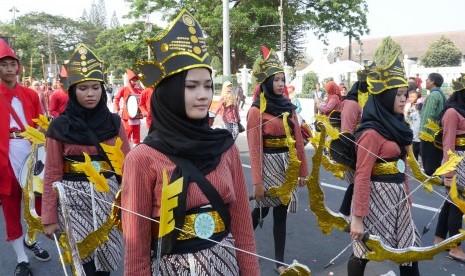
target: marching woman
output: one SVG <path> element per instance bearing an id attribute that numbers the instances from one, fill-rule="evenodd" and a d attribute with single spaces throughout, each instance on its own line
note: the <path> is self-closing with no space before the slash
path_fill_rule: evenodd
<path id="1" fill-rule="evenodd" d="M 123 229 L 125 244 L 125 275 L 260 275 L 257 258 L 245 252 L 255 253 L 255 243 L 251 218 L 243 215 L 249 213 L 249 201 L 238 149 L 229 131 L 222 129 L 213 129 L 209 127 L 208 111 L 213 98 L 213 84 L 210 64 L 202 29 L 190 13 L 183 9 L 163 35 L 147 41 L 153 50 L 155 62 L 138 64 L 145 87 L 155 87 L 151 100 L 151 107 L 154 129 L 141 144 L 130 152 L 124 161 L 123 174 L 122 207 L 138 214 L 123 212 Z M 152 218 L 159 221 L 163 207 L 162 195 L 171 187 L 161 188 L 167 183 L 181 183 L 181 189 L 169 200 L 174 203 L 169 212 L 174 229 L 166 232 L 165 226 L 147 219 Z M 176 44 L 178 37 L 190 45 Z M 176 47 L 168 47 L 173 43 Z"/>
<path id="2" fill-rule="evenodd" d="M 460 78 L 452 81 L 452 87 L 453 93 L 446 102 L 444 110 L 440 114 L 438 118 L 442 124 L 443 134 L 442 138 L 443 152 L 443 163 L 449 160 L 448 150 L 452 151 L 461 156 L 465 156 L 465 73 Z M 463 214 L 455 204 L 450 203 L 448 198 L 444 203 L 439 215 L 436 230 L 434 244 L 438 243 L 446 239 L 447 235 L 452 236 L 456 235 L 462 227 L 462 220 Z M 446 174 L 444 180 L 447 194 L 449 194 L 453 176 L 456 175 L 456 181 L 460 196 L 465 189 L 465 161 L 462 160 L 457 166 L 456 170 Z M 460 262 L 465 263 L 465 254 L 460 244 L 456 247 L 449 250 L 449 257 Z M 462 200 L 464 199 L 461 195 Z"/>
<path id="3" fill-rule="evenodd" d="M 348 275 L 363 275 L 368 261 L 365 257 L 369 250 L 362 241 L 364 234 L 368 233 L 380 237 L 383 243 L 391 247 L 400 249 L 420 245 L 419 235 L 412 218 L 408 179 L 405 173 L 405 161 L 408 149 L 412 142 L 413 134 L 403 115 L 407 97 L 407 83 L 401 60 L 395 59 L 387 68 L 378 68 L 369 74 L 367 80 L 370 96 L 364 108 L 361 123 L 355 133 L 356 143 L 356 164 L 350 235 L 355 240 L 353 244 L 353 254 L 348 261 Z M 418 262 L 400 264 L 400 275 L 419 275 Z"/>
<path id="4" fill-rule="evenodd" d="M 345 132 L 353 135 L 357 127 L 361 120 L 362 110 L 362 101 L 359 102 L 359 94 L 366 93 L 368 92 L 366 79 L 369 71 L 367 68 L 357 71 L 357 76 L 358 80 L 354 84 L 348 94 L 343 99 L 341 106 L 341 133 Z M 348 182 L 349 186 L 348 186 L 339 210 L 344 216 L 349 217 L 350 213 L 354 184 L 354 171 L 350 169 L 344 173 L 344 179 Z"/>
<path id="5" fill-rule="evenodd" d="M 236 139 L 239 133 L 239 126 L 240 121 L 239 108 L 236 95 L 232 91 L 233 84 L 229 81 L 224 81 L 222 88 L 221 98 L 214 113 L 216 114 L 220 111 L 222 111 L 222 116 L 223 122 L 225 126 L 231 133 L 234 139 Z"/>
<path id="6" fill-rule="evenodd" d="M 276 54 L 262 46 L 264 59 L 260 67 L 261 72 L 255 72 L 255 76 L 260 84 L 260 91 L 247 116 L 247 136 L 249 148 L 252 174 L 252 181 L 254 188 L 255 207 L 251 214 L 254 228 L 267 216 L 270 207 L 273 207 L 273 232 L 275 248 L 275 259 L 281 263 L 276 263 L 276 269 L 280 274 L 286 269 L 283 265 L 285 245 L 287 212 L 297 212 L 297 194 L 295 189 L 291 190 L 290 201 L 282 202 L 280 198 L 266 195 L 267 189 L 280 187 L 286 180 L 287 172 L 297 172 L 292 176 L 292 181 L 302 187 L 305 183 L 305 178 L 308 174 L 307 162 L 304 150 L 302 135 L 295 110 L 296 106 L 291 103 L 288 97 L 283 96 L 285 77 L 283 69 Z M 287 144 L 285 124 L 289 126 L 292 137 L 296 142 L 294 148 Z M 290 157 L 290 150 L 297 151 L 297 165 Z M 259 112 L 263 107 L 260 100 L 262 92 L 266 101 L 264 113 Z M 288 119 L 284 122 L 283 117 L 284 112 L 290 113 Z"/>
<path id="7" fill-rule="evenodd" d="M 325 85 L 325 90 L 328 95 L 328 97 L 324 100 L 319 100 L 317 103 L 317 109 L 325 115 L 328 116 L 334 110 L 340 110 L 341 106 L 341 100 L 342 100 L 340 91 L 340 87 L 333 81 L 328 81 Z"/>
<path id="8" fill-rule="evenodd" d="M 59 218 L 58 213 L 62 211 L 63 206 L 58 205 L 58 197 L 51 185 L 57 181 L 63 182 L 65 193 L 71 204 L 67 208 L 72 220 L 71 227 L 77 242 L 84 240 L 90 233 L 100 228 L 110 215 L 111 206 L 99 200 L 92 200 L 91 194 L 93 192 L 96 198 L 112 203 L 120 187 L 109 160 L 101 147 L 100 143 L 114 146 L 117 137 L 123 141 L 121 150 L 126 154 L 129 150 L 129 145 L 123 125 L 119 116 L 110 112 L 107 106 L 107 98 L 104 87 L 104 77 L 101 62 L 85 44 L 79 44 L 71 55 L 67 70 L 69 83 L 69 100 L 64 113 L 52 121 L 47 132 L 42 221 L 44 233 L 53 240 L 53 234 L 63 228 L 63 222 Z M 109 240 L 100 246 L 91 254 L 83 259 L 82 262 L 86 275 L 108 275 L 117 269 L 122 257 L 123 243 L 121 232 L 113 228 L 109 235 Z M 77 164 L 84 161 L 83 152 L 87 153 L 94 163 L 98 163 L 105 177 L 110 188 L 109 192 L 92 191 L 93 184 L 87 180 L 86 173 Z"/>

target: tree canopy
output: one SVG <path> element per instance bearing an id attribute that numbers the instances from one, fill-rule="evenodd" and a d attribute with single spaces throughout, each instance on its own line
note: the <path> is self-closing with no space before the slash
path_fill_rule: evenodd
<path id="1" fill-rule="evenodd" d="M 348 35 L 357 40 L 363 35 L 369 33 L 366 16 L 368 9 L 365 0 L 332 0 L 324 1 L 302 0 L 283 0 L 284 36 L 285 59 L 288 65 L 294 66 L 297 61 L 303 58 L 303 46 L 306 33 L 310 30 L 320 39 L 327 43 L 327 33 L 334 31 Z M 233 73 L 244 65 L 251 66 L 260 53 L 260 46 L 265 45 L 276 50 L 280 50 L 280 15 L 278 9 L 281 0 L 256 0 L 252 1 L 230 1 L 231 67 Z M 126 0 L 130 3 L 131 9 L 128 17 L 141 18 L 149 12 L 158 11 L 163 13 L 163 19 L 167 21 L 172 20 L 182 8 L 188 9 L 196 18 L 208 36 L 207 42 L 211 55 L 219 57 L 222 61 L 222 50 L 223 44 L 222 39 L 222 0 Z"/>
<path id="2" fill-rule="evenodd" d="M 459 66 L 461 65 L 462 53 L 460 49 L 448 38 L 443 35 L 437 40 L 430 44 L 428 48 L 425 52 L 420 59 L 421 64 L 426 67 L 438 67 Z"/>

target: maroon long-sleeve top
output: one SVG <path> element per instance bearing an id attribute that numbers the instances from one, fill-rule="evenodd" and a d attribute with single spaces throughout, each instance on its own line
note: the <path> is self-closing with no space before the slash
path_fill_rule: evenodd
<path id="1" fill-rule="evenodd" d="M 142 215 L 153 218 L 160 216 L 162 181 L 163 170 L 167 172 L 169 180 L 176 165 L 167 156 L 147 145 L 141 144 L 132 150 L 125 159 L 123 170 L 122 207 Z M 255 253 L 256 251 L 247 190 L 238 149 L 234 144 L 230 149 L 223 154 L 220 162 L 214 170 L 205 176 L 212 184 L 228 207 L 231 217 L 231 233 L 235 239 L 235 246 L 248 252 Z M 123 211 L 123 229 L 125 244 L 125 275 L 151 275 L 151 257 L 150 253 L 152 221 Z M 257 257 L 237 250 L 237 259 L 241 275 L 248 275 L 253 276 L 260 275 Z M 186 210 L 210 204 L 210 202 L 194 181 L 189 186 L 187 191 Z"/>

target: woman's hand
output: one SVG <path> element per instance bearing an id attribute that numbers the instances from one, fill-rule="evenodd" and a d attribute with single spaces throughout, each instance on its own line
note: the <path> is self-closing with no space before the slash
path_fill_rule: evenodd
<path id="1" fill-rule="evenodd" d="M 363 221 L 363 217 L 359 216 L 352 215 L 350 231 L 350 235 L 352 239 L 357 240 L 362 240 L 363 237 L 365 232 Z"/>
<path id="2" fill-rule="evenodd" d="M 55 223 L 51 224 L 43 225 L 43 231 L 46 236 L 51 239 L 54 240 L 54 238 L 53 234 L 61 229 L 58 223 Z"/>
<path id="3" fill-rule="evenodd" d="M 454 178 L 450 177 L 445 177 L 444 180 L 444 184 L 446 188 L 450 188 L 452 184 L 452 179 Z"/>
<path id="4" fill-rule="evenodd" d="M 263 184 L 255 184 L 254 187 L 253 191 L 255 200 L 257 201 L 261 201 L 264 197 L 265 193 L 265 188 Z"/>
<path id="5" fill-rule="evenodd" d="M 298 186 L 301 187 L 307 186 L 306 185 L 306 177 L 299 177 L 298 180 Z"/>

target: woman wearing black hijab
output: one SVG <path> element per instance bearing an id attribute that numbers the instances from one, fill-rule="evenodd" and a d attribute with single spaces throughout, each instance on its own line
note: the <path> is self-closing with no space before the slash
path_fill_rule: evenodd
<path id="1" fill-rule="evenodd" d="M 448 150 L 454 152 L 460 156 L 465 156 L 465 73 L 460 78 L 452 81 L 452 87 L 453 93 L 446 102 L 444 109 L 440 114 L 438 119 L 441 123 L 443 131 L 442 139 L 443 153 L 443 163 L 449 160 Z M 451 237 L 457 234 L 462 227 L 462 222 L 463 212 L 454 204 L 445 199 L 439 215 L 435 235 L 436 237 L 434 243 L 436 244 L 446 239 L 448 234 Z M 456 181 L 459 192 L 459 196 L 465 189 L 465 161 L 462 160 L 457 166 L 456 170 L 445 174 L 444 181 L 447 195 L 449 195 L 452 178 L 456 176 Z M 449 250 L 449 257 L 462 263 L 465 263 L 465 254 L 460 244 L 458 246 Z M 463 200 L 463 196 L 459 197 Z"/>
<path id="2" fill-rule="evenodd" d="M 248 196 L 239 153 L 231 134 L 227 129 L 210 129 L 208 122 L 208 112 L 213 96 L 213 84 L 209 59 L 200 27 L 190 13 L 183 9 L 164 35 L 150 40 L 156 62 L 138 64 L 143 76 L 141 80 L 148 87 L 156 86 L 151 98 L 152 130 L 142 144 L 132 150 L 125 160 L 123 172 L 122 206 L 130 210 L 158 221 L 154 223 L 145 218 L 127 212 L 123 212 L 123 230 L 125 242 L 125 275 L 259 275 L 258 259 L 234 248 L 255 253 L 255 241 L 250 217 L 243 215 L 249 212 Z M 167 48 L 172 38 L 187 37 L 196 53 L 181 47 Z M 169 203 L 162 198 L 169 188 L 163 185 L 174 182 L 179 183 L 180 189 L 170 200 L 176 203 L 168 207 Z M 165 215 L 172 217 L 172 230 L 165 231 L 167 225 L 158 223 Z M 172 209 L 167 213 L 160 214 L 164 208 Z"/>
<path id="3" fill-rule="evenodd" d="M 262 47 L 264 59 L 260 66 L 260 72 L 255 72 L 255 76 L 260 84 L 260 93 L 247 114 L 247 138 L 249 147 L 252 177 L 252 182 L 254 189 L 255 207 L 251 214 L 254 228 L 262 224 L 269 211 L 270 207 L 273 207 L 273 232 L 275 248 L 276 269 L 280 274 L 285 270 L 284 259 L 287 212 L 297 212 L 297 194 L 295 187 L 284 197 L 270 195 L 270 190 L 280 189 L 286 182 L 293 187 L 305 185 L 305 178 L 308 174 L 307 163 L 300 126 L 297 119 L 296 108 L 287 97 L 283 95 L 284 90 L 285 78 L 282 66 L 273 50 L 269 51 L 266 47 Z M 284 120 L 284 113 L 290 114 L 288 118 Z M 294 144 L 289 143 L 290 139 L 295 140 Z"/>
<path id="4" fill-rule="evenodd" d="M 107 107 L 107 98 L 104 87 L 104 78 L 100 60 L 95 55 L 85 44 L 79 44 L 71 56 L 67 69 L 69 85 L 69 100 L 64 113 L 52 121 L 47 132 L 43 203 L 42 210 L 42 221 L 44 232 L 47 236 L 53 239 L 53 234 L 63 228 L 64 222 L 58 214 L 63 211 L 64 207 L 58 204 L 58 198 L 52 186 L 55 181 L 61 181 L 70 204 L 66 209 L 72 219 L 70 226 L 77 243 L 82 242 L 90 233 L 100 229 L 110 216 L 112 206 L 105 202 L 113 202 L 120 186 L 115 170 L 106 154 L 101 147 L 100 142 L 114 147 L 117 138 L 121 139 L 122 143 L 121 150 L 125 155 L 129 150 L 129 146 L 120 117 L 110 112 Z M 117 270 L 121 261 L 123 244 L 122 235 L 117 229 L 113 228 L 108 235 L 109 240 L 95 248 L 88 256 L 81 255 L 83 267 L 86 275 L 109 275 L 111 271 Z M 109 192 L 101 192 L 95 189 L 83 170 L 77 164 L 84 162 L 84 153 L 88 153 L 93 163 L 104 176 L 109 187 Z M 88 243 L 83 246 L 93 248 L 95 242 Z"/>
<path id="5" fill-rule="evenodd" d="M 374 72 L 369 74 L 367 81 L 370 96 L 364 108 L 361 123 L 355 133 L 357 158 L 355 174 L 355 184 L 353 197 L 350 235 L 355 240 L 353 244 L 353 254 L 348 261 L 348 275 L 363 275 L 367 261 L 365 257 L 369 250 L 361 240 L 366 233 L 379 236 L 384 244 L 399 249 L 420 245 L 419 235 L 412 218 L 410 201 L 408 197 L 409 191 L 408 179 L 405 174 L 405 161 L 409 146 L 412 142 L 413 134 L 409 126 L 405 121 L 403 113 L 407 97 L 407 82 L 404 76 L 403 67 L 399 59 L 395 59 L 387 68 L 377 68 Z M 400 264 L 400 275 L 419 275 L 418 262 Z"/>

